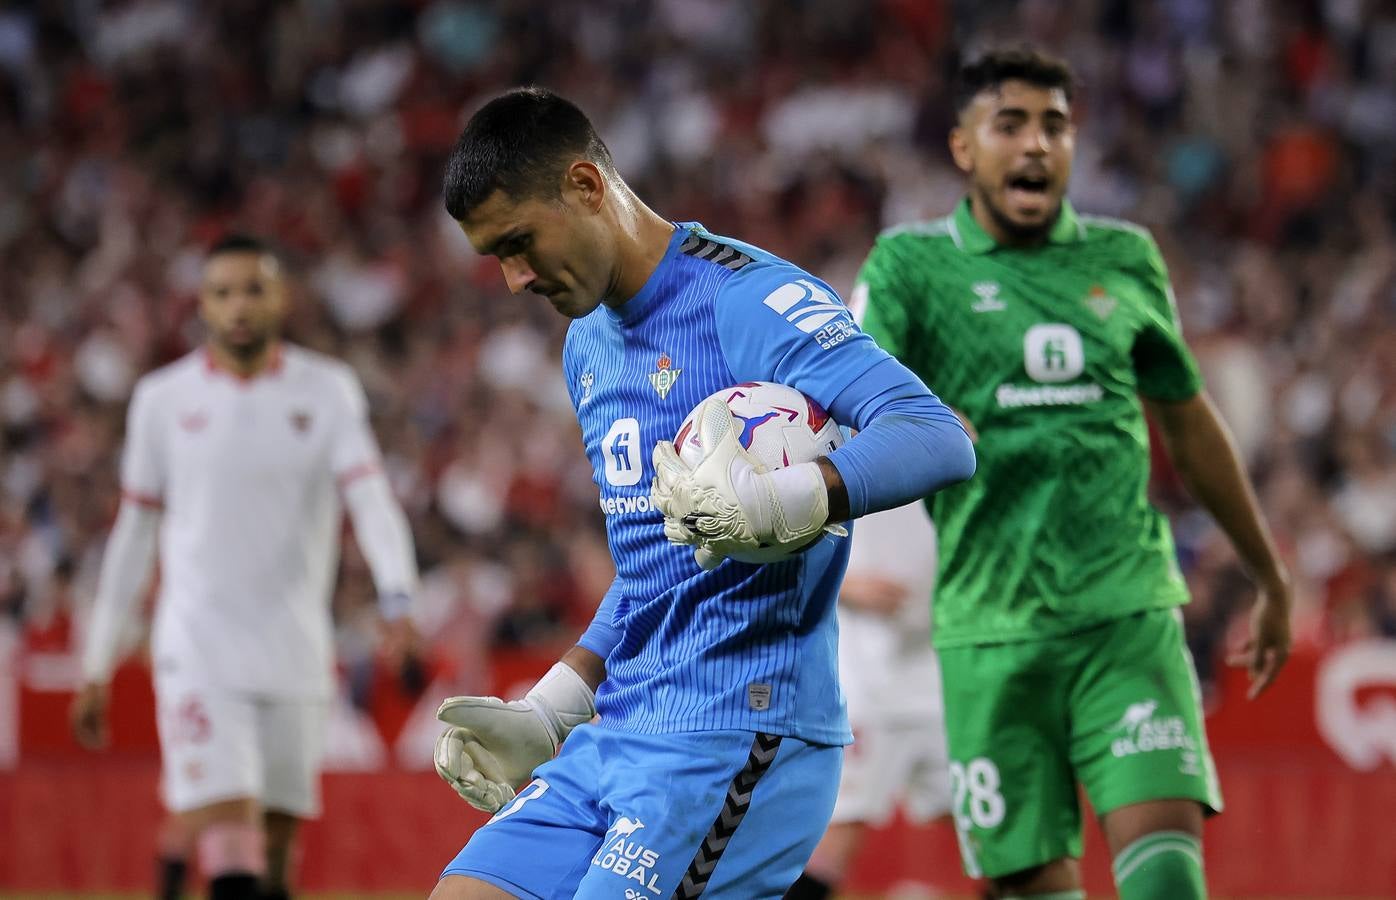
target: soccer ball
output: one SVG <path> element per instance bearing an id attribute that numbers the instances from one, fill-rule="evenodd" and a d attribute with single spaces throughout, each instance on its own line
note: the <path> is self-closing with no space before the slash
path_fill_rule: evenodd
<path id="1" fill-rule="evenodd" d="M 765 471 L 815 460 L 839 448 L 844 442 L 843 433 L 827 412 L 815 401 L 792 387 L 768 382 L 746 382 L 718 391 L 705 400 L 722 397 L 740 428 L 739 442 Z M 697 467 L 703 456 L 695 414 L 703 407 L 701 402 L 683 422 L 673 441 L 679 458 L 690 467 Z M 807 543 L 797 546 L 772 546 L 732 555 L 734 559 L 754 563 L 774 562 L 806 548 Z"/>

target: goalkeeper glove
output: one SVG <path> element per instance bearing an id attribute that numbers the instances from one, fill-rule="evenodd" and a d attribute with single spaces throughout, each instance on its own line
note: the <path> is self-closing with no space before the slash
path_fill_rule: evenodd
<path id="1" fill-rule="evenodd" d="M 656 474 L 651 493 L 665 517 L 665 535 L 672 543 L 696 545 L 695 557 L 702 569 L 712 569 L 728 556 L 739 557 L 763 548 L 788 547 L 792 552 L 808 544 L 827 528 L 833 534 L 847 534 L 839 525 L 828 526 L 829 504 L 823 472 L 816 462 L 805 462 L 769 471 L 739 443 L 740 429 L 722 398 L 709 398 L 695 414 L 703 457 L 693 469 L 681 460 L 672 442 L 660 441 L 652 453 Z"/>
<path id="2" fill-rule="evenodd" d="M 436 717 L 451 727 L 442 734 L 435 747 L 434 761 L 437 772 L 465 800 L 479 810 L 495 813 L 515 796 L 516 787 L 530 779 L 535 768 L 554 757 L 561 743 L 576 726 L 589 721 L 595 716 L 594 693 L 578 673 L 566 664 L 558 661 L 522 700 L 506 702 L 496 697 L 458 696 L 444 700 Z"/>

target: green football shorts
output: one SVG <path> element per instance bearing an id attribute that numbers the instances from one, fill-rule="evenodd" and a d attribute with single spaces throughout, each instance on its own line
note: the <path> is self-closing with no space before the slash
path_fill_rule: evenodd
<path id="1" fill-rule="evenodd" d="M 997 877 L 1028 869 L 1059 858 L 1081 856 L 1081 814 L 1076 783 L 1082 784 L 1098 816 L 1132 803 L 1163 799 L 1193 799 L 1216 813 L 1222 806 L 1214 765 L 1207 746 L 1196 674 L 1176 609 L 1141 612 L 1077 634 L 1037 641 L 939 649 L 955 819 L 965 869 L 971 876 Z"/>

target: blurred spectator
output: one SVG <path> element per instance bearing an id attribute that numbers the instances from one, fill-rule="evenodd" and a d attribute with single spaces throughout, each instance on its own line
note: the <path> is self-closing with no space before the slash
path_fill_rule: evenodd
<path id="1" fill-rule="evenodd" d="M 762 2 L 597 0 L 587 5 L 452 0 L 189 3 L 185 0 L 112 0 L 87 3 L 0 3 L 0 613 L 43 630 L 86 594 L 114 505 L 122 413 L 134 377 L 193 346 L 192 294 L 202 247 L 230 226 L 268 233 L 286 244 L 302 275 L 292 339 L 349 359 L 366 383 L 390 473 L 413 520 L 426 575 L 421 615 L 465 679 L 483 679 L 484 642 L 563 642 L 584 622 L 611 576 L 594 495 L 557 369 L 564 322 L 543 304 L 508 296 L 493 262 L 473 256 L 440 209 L 438 174 L 461 120 L 492 92 L 517 83 L 545 83 L 575 98 L 600 125 L 628 179 L 649 202 L 782 253 L 846 291 L 880 227 L 948 211 L 959 191 L 944 149 L 950 114 L 943 88 L 956 48 L 1027 37 L 1066 55 L 1084 76 L 1076 199 L 1082 209 L 1137 219 L 1155 230 L 1173 268 L 1182 320 L 1251 464 L 1270 520 L 1302 583 L 1299 637 L 1322 642 L 1396 631 L 1396 177 L 1396 3 L 1323 0 L 1299 4 L 1186 0 Z M 1224 544 L 1163 470 L 1159 482 L 1198 601 L 1187 615 L 1205 673 L 1249 594 Z M 344 659 L 362 663 L 368 592 L 358 556 L 346 551 L 337 608 Z"/>

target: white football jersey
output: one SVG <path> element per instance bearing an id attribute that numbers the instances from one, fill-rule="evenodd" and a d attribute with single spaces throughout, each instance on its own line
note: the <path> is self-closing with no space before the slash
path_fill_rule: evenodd
<path id="1" fill-rule="evenodd" d="M 283 344 L 272 367 L 255 378 L 244 379 L 217 367 L 202 349 L 140 379 L 133 396 L 122 466 L 122 486 L 127 499 L 163 508 L 159 540 L 161 583 L 151 642 L 157 674 L 281 697 L 329 697 L 332 683 L 332 624 L 329 606 L 337 569 L 342 519 L 340 492 L 351 480 L 379 472 L 379 452 L 367 420 L 367 404 L 360 384 L 347 364 L 299 347 Z"/>
<path id="2" fill-rule="evenodd" d="M 855 609 L 841 602 L 838 606 L 840 637 L 840 677 L 855 730 L 867 719 L 939 716 L 940 702 L 939 668 L 931 645 L 931 598 L 937 570 L 936 532 L 923 503 L 917 502 L 861 518 L 854 525 L 847 576 L 868 575 L 889 579 L 903 587 L 908 597 L 894 616 Z"/>

